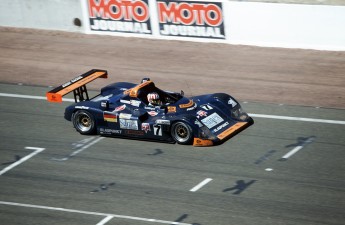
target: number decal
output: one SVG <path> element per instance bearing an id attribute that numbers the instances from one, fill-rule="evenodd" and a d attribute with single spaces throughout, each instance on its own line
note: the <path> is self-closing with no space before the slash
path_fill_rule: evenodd
<path id="1" fill-rule="evenodd" d="M 162 128 L 161 130 L 162 126 L 163 125 L 154 125 L 154 134 L 157 136 L 162 136 Z"/>

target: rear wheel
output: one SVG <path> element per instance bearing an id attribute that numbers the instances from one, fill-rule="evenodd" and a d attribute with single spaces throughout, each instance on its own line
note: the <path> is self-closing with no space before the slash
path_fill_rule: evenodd
<path id="1" fill-rule="evenodd" d="M 73 124 L 77 131 L 82 134 L 93 134 L 95 131 L 96 127 L 94 118 L 92 114 L 86 111 L 82 110 L 80 110 L 73 114 Z"/>
<path id="2" fill-rule="evenodd" d="M 193 139 L 193 133 L 191 127 L 187 124 L 183 122 L 177 122 L 173 124 L 171 130 L 171 135 L 176 142 L 180 144 L 186 145 L 191 143 Z"/>

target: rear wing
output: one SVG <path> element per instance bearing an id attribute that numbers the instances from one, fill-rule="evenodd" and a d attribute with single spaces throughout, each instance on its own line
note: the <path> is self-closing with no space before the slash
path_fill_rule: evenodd
<path id="1" fill-rule="evenodd" d="M 72 79 L 66 83 L 46 93 L 47 100 L 51 102 L 62 102 L 62 97 L 67 94 L 73 91 L 75 102 L 85 101 L 89 100 L 89 98 L 88 93 L 86 88 L 86 84 L 98 78 L 107 78 L 107 72 L 108 71 L 104 70 L 93 69 L 89 71 Z"/>

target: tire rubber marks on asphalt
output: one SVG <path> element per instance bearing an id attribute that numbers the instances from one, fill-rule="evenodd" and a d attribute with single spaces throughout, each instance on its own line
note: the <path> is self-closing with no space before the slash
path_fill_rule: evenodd
<path id="1" fill-rule="evenodd" d="M 160 149 L 155 149 L 155 152 L 154 153 L 146 154 L 149 155 L 154 156 L 165 153 Z"/>
<path id="2" fill-rule="evenodd" d="M 275 150 L 269 150 L 267 153 L 254 162 L 254 163 L 258 165 L 259 164 L 260 164 L 265 161 L 277 151 Z"/>
<path id="3" fill-rule="evenodd" d="M 32 150 L 34 150 L 35 151 L 30 154 L 17 160 L 12 163 L 7 167 L 0 171 L 0 176 L 17 166 L 26 161 L 32 157 L 45 150 L 45 148 L 33 147 L 25 147 L 25 149 Z"/>
<path id="4" fill-rule="evenodd" d="M 113 186 L 116 184 L 114 182 L 106 184 L 101 184 L 98 186 L 100 187 L 90 192 L 91 194 L 96 193 L 101 191 L 105 191 L 109 189 L 109 187 Z"/>
<path id="5" fill-rule="evenodd" d="M 57 161 L 64 161 L 68 160 L 72 157 L 73 157 L 91 146 L 95 144 L 104 138 L 105 137 L 100 137 L 96 138 L 94 137 L 90 137 L 92 138 L 87 138 L 80 141 L 72 144 L 74 146 L 73 149 L 77 149 L 77 150 L 73 152 L 69 155 L 63 158 L 52 158 L 52 160 Z"/>

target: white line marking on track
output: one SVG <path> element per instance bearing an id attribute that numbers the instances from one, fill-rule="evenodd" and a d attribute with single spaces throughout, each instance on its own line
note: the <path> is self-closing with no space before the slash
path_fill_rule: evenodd
<path id="1" fill-rule="evenodd" d="M 290 157 L 295 154 L 299 151 L 306 145 L 310 143 L 316 138 L 313 137 L 311 137 L 309 138 L 302 143 L 301 145 L 297 146 L 289 152 L 283 156 L 280 160 L 280 161 L 284 161 L 288 159 Z"/>
<path id="2" fill-rule="evenodd" d="M 297 117 L 281 116 L 275 115 L 257 114 L 249 113 L 249 114 L 251 117 L 273 119 L 288 120 L 295 121 L 312 122 L 321 123 L 336 124 L 345 125 L 345 121 L 333 120 L 318 119 L 310 118 Z M 4 93 L 0 93 L 0 97 L 7 97 L 22 98 L 35 99 L 42 100 L 46 100 L 46 97 L 38 96 L 26 95 L 16 94 Z M 68 102 L 74 102 L 74 99 L 68 98 L 63 98 L 63 101 Z"/>
<path id="3" fill-rule="evenodd" d="M 197 185 L 191 189 L 190 190 L 191 192 L 195 192 L 202 188 L 204 186 L 211 181 L 213 180 L 211 178 L 207 178 L 201 182 Z"/>
<path id="4" fill-rule="evenodd" d="M 114 218 L 114 216 L 110 215 L 106 217 L 98 223 L 95 225 L 103 225 L 110 221 L 110 220 Z"/>
<path id="5" fill-rule="evenodd" d="M 95 144 L 101 140 L 105 138 L 106 137 L 99 137 L 88 144 L 83 146 L 83 147 L 75 151 L 68 156 L 61 159 L 53 158 L 52 159 L 52 160 L 59 161 L 65 161 L 71 158 L 72 157 L 73 157 L 86 149 Z"/>
<path id="6" fill-rule="evenodd" d="M 283 116 L 271 115 L 259 114 L 248 114 L 252 117 L 273 119 L 288 120 L 295 121 L 310 122 L 323 123 L 336 124 L 345 125 L 345 121 L 333 120 L 316 119 L 312 118 L 293 117 Z"/>
<path id="7" fill-rule="evenodd" d="M 25 147 L 25 149 L 34 150 L 35 150 L 35 151 L 28 155 L 13 163 L 7 167 L 0 171 L 0 176 L 7 172 L 8 171 L 19 165 L 25 161 L 29 159 L 39 153 L 45 150 L 45 148 L 33 147 Z"/>
<path id="8" fill-rule="evenodd" d="M 282 157 L 282 159 L 287 159 L 296 153 L 304 147 L 302 146 L 298 146 L 296 147 Z"/>
<path id="9" fill-rule="evenodd" d="M 8 97 L 19 98 L 32 99 L 43 100 L 47 100 L 47 98 L 42 96 L 25 95 L 19 94 L 2 93 L 0 93 L 0 96 L 3 97 Z M 63 98 L 62 100 L 66 102 L 75 102 L 75 100 L 70 98 Z"/>
<path id="10" fill-rule="evenodd" d="M 135 217 L 123 215 L 111 214 L 97 212 L 93 212 L 80 210 L 69 209 L 56 207 L 52 207 L 39 205 L 28 204 L 18 203 L 12 202 L 0 201 L 0 205 L 6 205 L 23 207 L 30 208 L 43 209 L 47 210 L 58 211 L 82 214 L 100 216 L 105 216 L 106 218 L 101 221 L 101 222 L 107 218 L 112 217 L 112 218 L 116 218 L 132 220 L 148 222 L 151 222 L 164 224 L 185 225 L 194 225 L 192 224 L 184 223 L 169 221 L 153 219 L 139 217 Z"/>

